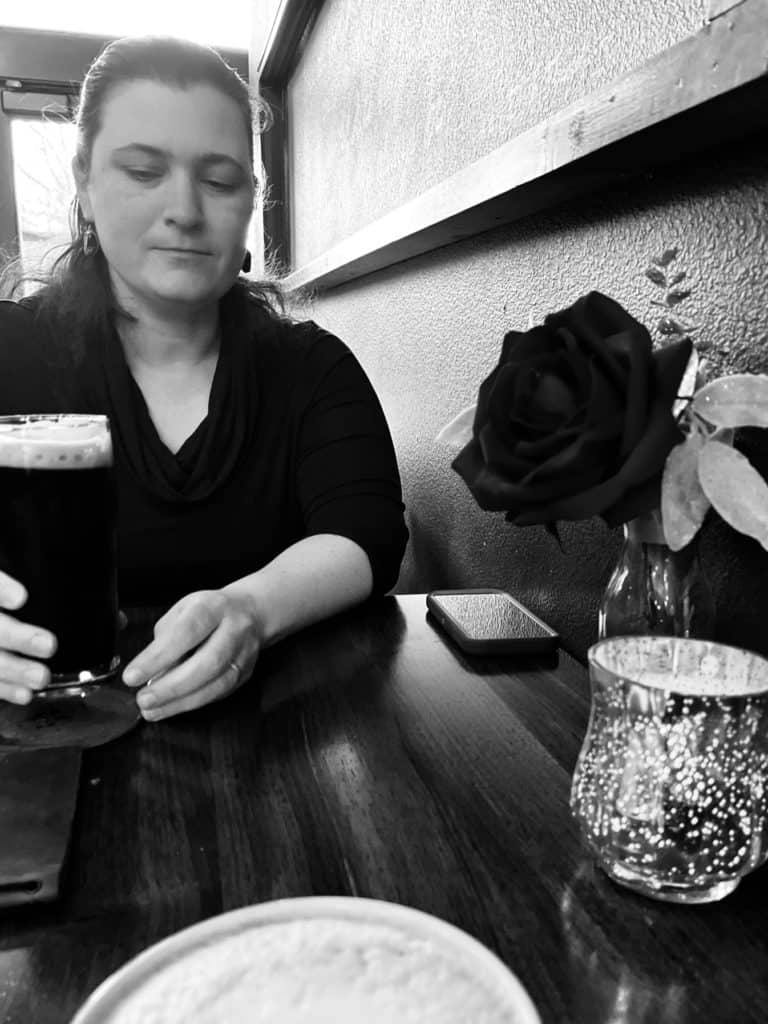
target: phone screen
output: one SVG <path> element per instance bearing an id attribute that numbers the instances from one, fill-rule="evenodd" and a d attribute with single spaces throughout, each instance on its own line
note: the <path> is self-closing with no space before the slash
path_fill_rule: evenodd
<path id="1" fill-rule="evenodd" d="M 460 624 L 468 638 L 477 640 L 488 639 L 511 639 L 536 636 L 549 636 L 553 633 L 534 619 L 508 595 L 504 593 L 489 592 L 481 594 L 440 594 L 439 601 L 445 612 Z"/>
<path id="2" fill-rule="evenodd" d="M 464 649 L 473 653 L 542 652 L 555 650 L 559 639 L 557 633 L 543 622 L 505 591 L 493 590 L 434 591 L 427 595 L 428 610 L 445 631 Z"/>

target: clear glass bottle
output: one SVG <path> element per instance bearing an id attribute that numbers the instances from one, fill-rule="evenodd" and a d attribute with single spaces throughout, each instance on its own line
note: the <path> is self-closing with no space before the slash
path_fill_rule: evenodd
<path id="1" fill-rule="evenodd" d="M 624 542 L 617 565 L 609 580 L 600 605 L 598 630 L 600 638 L 617 635 L 666 635 L 712 640 L 714 629 L 714 604 L 710 588 L 700 566 L 697 536 L 681 551 L 673 552 L 664 541 L 660 512 L 656 509 L 637 518 L 624 525 Z"/>

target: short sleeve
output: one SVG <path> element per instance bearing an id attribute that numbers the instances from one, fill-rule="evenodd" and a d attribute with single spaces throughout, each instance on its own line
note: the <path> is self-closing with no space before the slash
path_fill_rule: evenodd
<path id="1" fill-rule="evenodd" d="M 408 538 L 399 473 L 392 438 L 379 400 L 362 367 L 348 348 L 337 338 L 313 326 L 315 334 L 308 356 L 312 386 L 301 417 L 297 441 L 297 488 L 307 535 L 326 533 L 342 535 L 356 542 L 367 554 L 372 568 L 374 593 L 384 593 L 395 585 Z"/>

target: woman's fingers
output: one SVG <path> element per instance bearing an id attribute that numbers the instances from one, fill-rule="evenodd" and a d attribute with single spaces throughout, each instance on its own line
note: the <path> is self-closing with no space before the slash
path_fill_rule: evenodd
<path id="1" fill-rule="evenodd" d="M 26 601 L 28 596 L 26 590 L 21 583 L 4 573 L 0 571 L 0 607 L 13 611 L 23 606 Z"/>
<path id="2" fill-rule="evenodd" d="M 25 705 L 31 702 L 34 696 L 33 690 L 0 681 L 0 702 L 7 702 L 19 705 Z"/>
<path id="3" fill-rule="evenodd" d="M 189 652 L 202 644 L 220 622 L 204 601 L 196 601 L 184 598 L 175 616 L 169 612 L 156 624 L 154 640 L 124 669 L 123 680 L 128 686 L 140 686 L 171 669 Z"/>
<path id="4" fill-rule="evenodd" d="M 152 679 L 152 687 L 159 701 L 161 695 L 164 700 L 174 700 L 183 695 L 194 691 L 208 684 L 214 679 L 221 676 L 234 659 L 233 651 L 237 648 L 237 639 L 226 626 L 222 625 L 210 635 L 208 639 L 179 664 Z"/>
<path id="5" fill-rule="evenodd" d="M 155 720 L 203 705 L 232 691 L 251 674 L 260 647 L 259 632 L 252 616 L 243 602 L 221 591 L 202 591 L 186 596 L 155 624 L 154 640 L 125 668 L 123 679 L 129 687 L 147 684 L 137 697 L 137 703 L 145 718 Z"/>
<path id="6" fill-rule="evenodd" d="M 233 690 L 250 675 L 258 648 L 254 637 L 238 637 L 229 624 L 223 623 L 195 652 L 176 666 L 155 678 L 142 690 L 137 699 L 140 708 L 145 717 L 160 718 L 207 703 Z"/>
<path id="7" fill-rule="evenodd" d="M 19 657 L 6 650 L 0 650 L 0 682 L 6 686 L 24 687 L 34 690 L 43 689 L 50 681 L 50 669 L 42 663 Z"/>
<path id="8" fill-rule="evenodd" d="M 238 687 L 243 680 L 242 672 L 236 670 L 234 663 L 228 663 L 222 672 L 191 692 L 177 686 L 163 690 L 159 689 L 164 682 L 164 677 L 145 689 L 138 695 L 138 702 L 143 717 L 149 721 L 156 721 L 198 708 L 224 697 Z"/>
<path id="9" fill-rule="evenodd" d="M 19 704 L 26 704 L 33 698 L 34 692 L 43 689 L 50 681 L 50 671 L 46 665 L 19 657 L 6 650 L 0 650 L 0 699 Z"/>
<path id="10" fill-rule="evenodd" d="M 55 653 L 57 645 L 56 637 L 48 630 L 19 620 L 14 616 L 0 612 L 0 699 L 17 704 L 27 704 L 32 700 L 34 693 L 48 685 L 51 677 L 50 669 L 39 661 L 29 659 L 48 658 Z M 10 611 L 15 611 L 23 607 L 28 597 L 26 589 L 16 580 L 0 571 L 0 607 Z"/>
<path id="11" fill-rule="evenodd" d="M 5 650 L 35 658 L 48 658 L 55 653 L 57 645 L 56 637 L 49 630 L 18 620 L 11 616 L 0 613 L 0 651 Z"/>

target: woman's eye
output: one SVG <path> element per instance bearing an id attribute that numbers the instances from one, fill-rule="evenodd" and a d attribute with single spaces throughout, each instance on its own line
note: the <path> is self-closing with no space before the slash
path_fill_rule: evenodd
<path id="1" fill-rule="evenodd" d="M 143 182 L 149 182 L 158 179 L 161 175 L 162 171 L 149 168 L 125 168 L 127 174 L 136 181 Z"/>
<path id="2" fill-rule="evenodd" d="M 228 192 L 233 192 L 237 187 L 237 185 L 231 182 L 213 178 L 207 178 L 203 180 L 205 184 L 217 191 Z"/>

